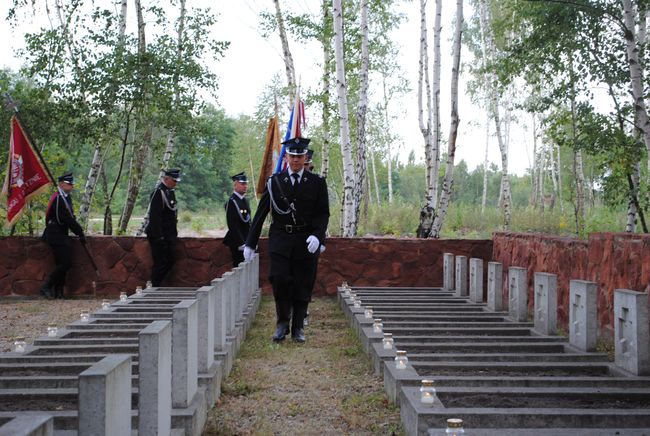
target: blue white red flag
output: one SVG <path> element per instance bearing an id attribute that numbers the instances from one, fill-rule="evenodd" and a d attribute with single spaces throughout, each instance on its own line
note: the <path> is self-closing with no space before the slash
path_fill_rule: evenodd
<path id="1" fill-rule="evenodd" d="M 296 94 L 294 103 L 288 123 L 286 132 L 283 141 L 284 142 L 290 139 L 293 139 L 298 137 L 302 137 L 302 131 L 306 125 L 305 120 L 304 103 L 300 98 L 300 90 L 298 87 Z M 278 173 L 286 169 L 287 164 L 284 158 L 286 153 L 285 146 L 283 145 L 278 159 L 276 164 L 274 173 Z"/>

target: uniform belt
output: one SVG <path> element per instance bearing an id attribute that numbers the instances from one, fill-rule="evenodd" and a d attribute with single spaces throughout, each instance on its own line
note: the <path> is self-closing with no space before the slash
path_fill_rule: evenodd
<path id="1" fill-rule="evenodd" d="M 284 231 L 289 234 L 303 232 L 307 229 L 307 225 L 292 225 L 288 224 L 283 226 Z"/>

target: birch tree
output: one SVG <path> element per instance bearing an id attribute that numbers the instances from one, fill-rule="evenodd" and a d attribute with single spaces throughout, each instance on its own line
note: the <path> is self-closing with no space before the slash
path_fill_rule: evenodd
<path id="1" fill-rule="evenodd" d="M 331 54 L 331 32 L 329 31 L 332 22 L 330 13 L 329 0 L 323 0 L 321 5 L 322 11 L 322 33 L 321 42 L 323 49 L 322 96 L 322 111 L 323 139 L 321 151 L 321 168 L 320 173 L 322 177 L 326 178 L 329 171 L 330 122 L 331 115 L 330 104 L 330 89 L 331 85 L 330 76 Z"/>
<path id="2" fill-rule="evenodd" d="M 146 158 L 148 154 L 153 134 L 153 126 L 151 121 L 147 120 L 146 112 L 149 95 L 146 65 L 147 47 L 145 29 L 146 24 L 143 15 L 141 0 L 135 0 L 135 7 L 137 19 L 138 39 L 138 48 L 139 76 L 141 80 L 141 84 L 139 92 L 139 97 L 141 100 L 136 124 L 143 132 L 137 144 L 134 144 L 134 149 L 130 164 L 129 176 L 126 199 L 119 223 L 119 232 L 125 233 L 133 211 L 140 189 Z"/>
<path id="3" fill-rule="evenodd" d="M 353 191 L 356 180 L 352 155 L 352 147 L 350 135 L 350 130 L 348 118 L 348 110 L 347 91 L 345 73 L 345 67 L 343 55 L 343 16 L 341 0 L 333 0 L 333 22 L 336 69 L 336 83 L 338 99 L 340 140 L 341 152 L 343 160 L 343 181 L 344 185 L 343 194 L 342 217 L 342 237 L 353 237 L 356 233 L 355 223 L 356 223 L 354 198 Z"/>
<path id="4" fill-rule="evenodd" d="M 283 52 L 283 56 L 289 91 L 289 105 L 292 105 L 295 99 L 295 94 L 297 87 L 296 82 L 294 62 L 289 47 L 288 38 L 286 32 L 279 2 L 279 0 L 272 0 L 274 1 L 278 30 L 282 45 Z"/>
<path id="5" fill-rule="evenodd" d="M 356 175 L 355 173 L 356 182 L 353 187 L 354 207 L 355 209 L 353 217 L 355 221 L 353 226 L 355 235 L 358 227 L 360 214 L 360 206 L 362 201 L 367 195 L 367 185 L 366 174 L 367 170 L 366 151 L 366 118 L 368 102 L 368 80 L 369 60 L 368 27 L 368 7 L 367 0 L 361 0 L 360 9 L 360 28 L 362 37 L 361 46 L 361 61 L 359 98 L 356 115 L 357 127 L 357 132 Z"/>
<path id="6" fill-rule="evenodd" d="M 453 60 L 451 78 L 451 123 L 448 143 L 447 162 L 445 177 L 442 188 L 439 206 L 438 213 L 434 220 L 432 237 L 439 238 L 442 226 L 447 210 L 450 201 L 453 183 L 454 163 L 458 130 L 460 121 L 458 109 L 458 85 L 460 70 L 461 45 L 463 21 L 463 0 L 457 0 L 456 6 L 455 26 L 453 48 Z"/>

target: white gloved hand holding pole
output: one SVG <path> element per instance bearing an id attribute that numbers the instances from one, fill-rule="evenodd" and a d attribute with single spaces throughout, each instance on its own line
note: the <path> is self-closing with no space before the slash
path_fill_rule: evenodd
<path id="1" fill-rule="evenodd" d="M 320 243 L 317 237 L 313 235 L 310 235 L 307 239 L 306 241 L 307 245 L 307 249 L 311 254 L 315 253 L 318 249 L 320 245 Z"/>
<path id="2" fill-rule="evenodd" d="M 253 258 L 255 251 L 256 250 L 252 248 L 247 246 L 244 246 L 243 252 L 245 261 L 249 261 Z"/>

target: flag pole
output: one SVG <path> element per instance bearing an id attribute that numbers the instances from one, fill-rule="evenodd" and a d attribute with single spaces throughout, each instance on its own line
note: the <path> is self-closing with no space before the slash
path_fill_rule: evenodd
<path id="1" fill-rule="evenodd" d="M 32 137 L 30 132 L 23 122 L 20 116 L 17 104 L 12 98 L 8 92 L 5 92 L 4 95 L 7 101 L 7 106 L 11 109 L 13 109 L 14 115 L 17 119 L 21 128 L 25 134 L 28 140 L 33 147 L 34 151 L 45 169 L 53 185 L 55 184 L 54 180 L 55 180 L 40 151 L 36 145 Z"/>
<path id="2" fill-rule="evenodd" d="M 12 109 L 21 129 L 27 138 L 31 147 L 46 171 L 52 184 L 55 185 L 54 178 L 39 149 L 36 145 L 30 132 L 23 122 L 20 116 L 17 104 L 12 98 L 9 92 L 5 92 L 4 95 L 7 101 L 8 108 Z M 86 244 L 82 243 L 83 248 L 95 270 L 96 274 L 100 276 L 99 270 Z"/>

